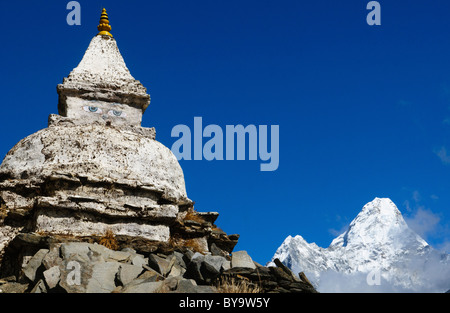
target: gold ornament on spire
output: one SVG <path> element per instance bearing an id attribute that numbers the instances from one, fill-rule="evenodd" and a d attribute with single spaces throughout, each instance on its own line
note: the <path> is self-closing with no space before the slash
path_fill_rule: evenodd
<path id="1" fill-rule="evenodd" d="M 113 37 L 111 33 L 110 34 L 111 28 L 111 27 L 109 24 L 109 20 L 108 15 L 105 8 L 103 8 L 100 20 L 98 27 L 97 27 L 99 31 L 98 35 L 104 35 L 108 36 Z"/>

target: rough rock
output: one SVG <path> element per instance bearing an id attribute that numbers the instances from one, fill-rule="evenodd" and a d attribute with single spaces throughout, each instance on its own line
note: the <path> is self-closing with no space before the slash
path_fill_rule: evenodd
<path id="1" fill-rule="evenodd" d="M 246 251 L 238 251 L 232 253 L 231 262 L 231 267 L 239 267 L 246 268 L 255 269 L 256 267 L 253 261 Z"/>
<path id="2" fill-rule="evenodd" d="M 129 264 L 121 264 L 118 273 L 118 278 L 120 282 L 122 285 L 126 285 L 132 281 L 140 275 L 143 271 L 144 270 L 142 266 Z"/>
<path id="3" fill-rule="evenodd" d="M 30 292 L 31 293 L 47 293 L 47 289 L 43 280 L 41 280 L 43 279 L 39 280 Z"/>
<path id="4" fill-rule="evenodd" d="M 41 249 L 32 257 L 23 269 L 24 274 L 29 280 L 34 281 L 36 276 L 36 273 L 42 262 L 45 256 L 49 251 L 48 249 Z"/>
<path id="5" fill-rule="evenodd" d="M 186 278 L 192 279 L 199 283 L 204 283 L 204 278 L 201 271 L 203 260 L 204 262 L 204 257 L 203 255 L 199 253 L 195 253 L 190 260 L 187 266 L 187 269 L 185 275 Z"/>
<path id="6" fill-rule="evenodd" d="M 24 284 L 15 282 L 12 282 L 8 283 L 0 285 L 0 293 L 24 293 L 28 288 L 29 287 L 28 284 Z"/>
<path id="7" fill-rule="evenodd" d="M 166 258 L 153 254 L 149 256 L 149 266 L 164 276 L 167 276 L 170 271 L 171 271 L 172 267 L 174 264 L 176 259 L 175 256 L 171 256 Z"/>
<path id="8" fill-rule="evenodd" d="M 148 260 L 147 260 L 141 255 L 133 255 L 130 260 L 132 264 L 138 266 L 142 267 L 144 264 L 148 264 Z"/>
<path id="9" fill-rule="evenodd" d="M 94 265 L 92 269 L 92 275 L 87 283 L 86 289 L 86 293 L 109 293 L 113 291 L 116 287 L 115 282 L 116 275 L 119 269 L 120 265 L 118 262 L 101 262 Z"/>
<path id="10" fill-rule="evenodd" d="M 278 268 L 282 270 L 285 273 L 289 275 L 295 280 L 300 281 L 302 276 L 296 277 L 291 270 L 286 266 L 277 258 L 273 260 L 275 261 L 274 262 Z M 303 272 L 302 274 L 305 279 L 306 279 L 306 276 Z"/>
<path id="11" fill-rule="evenodd" d="M 27 257 L 28 261 L 14 276 L 0 280 L 0 289 L 4 292 L 19 292 L 48 293 L 58 292 L 79 293 L 115 293 L 186 292 L 193 293 L 218 292 L 221 284 L 225 278 L 231 278 L 257 288 L 262 292 L 315 292 L 314 288 L 304 279 L 297 278 L 286 267 L 240 266 L 247 263 L 229 261 L 230 256 L 225 257 L 208 254 L 204 255 L 189 249 L 185 249 L 163 253 L 149 253 L 142 256 L 132 249 L 126 248 L 121 251 L 114 251 L 96 243 L 78 242 L 67 242 L 60 244 L 56 244 L 51 240 L 47 240 L 49 244 L 48 248 L 33 249 L 36 253 Z M 18 286 L 17 279 L 25 269 L 30 272 L 23 276 L 26 280 Z M 234 255 L 246 259 L 250 258 L 245 251 Z M 43 241 L 34 239 L 33 242 L 38 243 Z"/>
<path id="12" fill-rule="evenodd" d="M 60 280 L 60 270 L 59 266 L 54 266 L 49 269 L 43 272 L 43 273 L 45 280 L 46 283 L 50 289 L 56 287 Z"/>
<path id="13" fill-rule="evenodd" d="M 121 291 L 121 293 L 153 293 L 158 292 L 162 289 L 163 285 L 163 282 L 154 282 L 138 281 L 134 281 L 134 282 L 124 287 Z"/>
<path id="14" fill-rule="evenodd" d="M 213 275 L 215 274 L 219 274 L 222 268 L 223 263 L 227 261 L 226 259 L 220 256 L 205 255 L 203 263 L 204 263 L 204 268 Z"/>

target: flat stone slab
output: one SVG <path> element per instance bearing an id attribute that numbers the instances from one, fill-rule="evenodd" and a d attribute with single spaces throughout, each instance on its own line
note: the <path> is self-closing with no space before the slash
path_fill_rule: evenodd
<path id="1" fill-rule="evenodd" d="M 238 251 L 232 253 L 231 263 L 231 267 L 234 268 L 240 268 L 238 267 L 255 269 L 256 267 L 252 259 L 248 254 L 246 251 Z"/>

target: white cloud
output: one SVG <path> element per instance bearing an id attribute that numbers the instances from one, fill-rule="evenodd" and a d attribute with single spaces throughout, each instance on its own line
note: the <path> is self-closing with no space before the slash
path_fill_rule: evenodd
<path id="1" fill-rule="evenodd" d="M 436 247 L 438 250 L 448 254 L 450 254 L 450 241 L 445 241 L 442 243 L 437 245 Z"/>
<path id="2" fill-rule="evenodd" d="M 412 208 L 411 208 L 409 200 L 405 200 L 404 203 L 403 203 L 407 212 L 412 212 Z"/>
<path id="3" fill-rule="evenodd" d="M 336 237 L 340 235 L 348 230 L 349 224 L 347 224 L 343 225 L 340 229 L 336 229 L 332 228 L 328 229 L 328 232 L 332 235 Z"/>
<path id="4" fill-rule="evenodd" d="M 345 273 L 340 273 L 333 270 L 329 270 L 321 273 L 317 290 L 322 293 L 401 293 L 420 292 L 441 293 L 450 289 L 450 273 L 449 258 L 446 262 L 442 262 L 442 255 L 437 252 L 432 252 L 425 257 L 420 255 L 413 256 L 412 258 L 402 260 L 389 266 L 389 270 L 384 269 L 379 271 L 379 281 L 375 284 L 368 284 L 371 280 L 368 273 L 361 272 Z"/>
<path id="5" fill-rule="evenodd" d="M 409 291 L 402 288 L 392 286 L 392 285 L 382 278 L 379 285 L 369 285 L 367 282 L 367 273 L 357 272 L 351 274 L 341 273 L 332 270 L 328 270 L 320 275 L 320 282 L 317 290 L 322 293 L 382 293 L 405 292 Z"/>
<path id="6" fill-rule="evenodd" d="M 422 198 L 418 190 L 414 190 L 411 195 L 411 199 L 405 200 L 403 204 L 406 210 L 406 214 L 403 216 L 408 226 L 424 239 L 427 241 L 431 239 L 433 247 L 441 251 L 450 252 L 450 228 L 448 224 L 446 225 L 442 223 L 441 214 L 433 212 L 433 211 L 426 207 L 421 202 Z M 439 197 L 433 193 L 430 197 L 433 201 L 437 201 Z"/>
<path id="7" fill-rule="evenodd" d="M 416 191 L 413 191 L 412 199 L 413 197 L 413 199 L 416 203 L 420 201 L 421 199 L 421 197 L 419 191 L 415 190 Z"/>
<path id="8" fill-rule="evenodd" d="M 419 207 L 412 216 L 406 217 L 405 216 L 405 220 L 409 227 L 413 230 L 420 236 L 426 240 L 427 236 L 434 234 L 436 232 L 439 225 L 440 219 L 439 215 L 434 213 L 430 210 L 426 209 L 423 207 Z"/>
<path id="9" fill-rule="evenodd" d="M 440 149 L 434 151 L 434 152 L 440 159 L 443 163 L 447 165 L 450 164 L 450 155 L 448 155 L 447 150 L 443 145 Z"/>

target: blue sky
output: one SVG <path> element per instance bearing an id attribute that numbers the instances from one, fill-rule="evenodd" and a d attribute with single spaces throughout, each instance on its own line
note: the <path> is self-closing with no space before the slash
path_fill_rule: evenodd
<path id="1" fill-rule="evenodd" d="M 0 7 L 0 23 L 2 34 L 0 54 L 1 85 L 0 153 L 3 157 L 19 140 L 47 126 L 47 115 L 58 112 L 56 86 L 78 65 L 96 30 L 102 7 L 107 8 L 115 38 L 132 75 L 146 86 L 153 100 L 143 119 L 143 127 L 156 127 L 158 140 L 170 148 L 177 139 L 171 137 L 171 129 L 180 123 L 193 128 L 194 117 L 202 117 L 204 126 L 215 123 L 224 129 L 226 125 L 280 125 L 279 169 L 273 172 L 260 172 L 260 161 L 180 161 L 185 174 L 188 196 L 196 202 L 197 211 L 219 211 L 217 225 L 229 234 L 236 233 L 242 235 L 236 250 L 247 250 L 258 263 L 267 263 L 286 236 L 300 234 L 308 241 L 324 247 L 358 214 L 364 204 L 378 197 L 389 197 L 395 202 L 409 223 L 433 246 L 450 251 L 450 227 L 450 3 L 446 1 L 381 1 L 381 26 L 369 26 L 366 22 L 368 1 L 296 1 L 292 0 L 264 1 L 205 1 L 111 1 L 81 0 L 81 26 L 69 26 L 66 22 L 68 1 L 3 1 Z"/>

